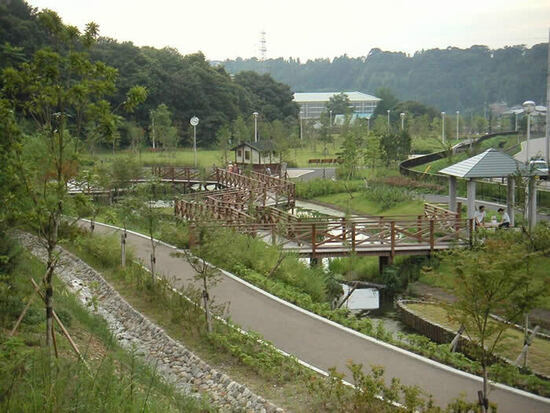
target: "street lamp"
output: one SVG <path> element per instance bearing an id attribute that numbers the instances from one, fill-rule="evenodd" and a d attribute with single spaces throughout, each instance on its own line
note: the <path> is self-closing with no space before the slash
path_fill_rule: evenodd
<path id="1" fill-rule="evenodd" d="M 445 112 L 441 112 L 442 120 L 442 142 L 445 143 Z"/>
<path id="2" fill-rule="evenodd" d="M 193 141 L 194 161 L 194 166 L 196 169 L 197 165 L 197 155 L 196 136 L 196 127 L 199 123 L 199 119 L 197 116 L 193 116 L 190 120 L 190 124 L 193 126 L 194 134 Z"/>
<path id="3" fill-rule="evenodd" d="M 400 113 L 401 123 L 401 129 L 403 132 L 404 128 L 404 121 L 406 114 L 403 112 Z"/>
<path id="4" fill-rule="evenodd" d="M 390 129 L 390 111 L 388 108 L 387 113 L 387 128 L 389 132 Z"/>
<path id="5" fill-rule="evenodd" d="M 528 165 L 529 161 L 529 148 L 530 132 L 530 128 L 531 114 L 535 109 L 535 102 L 531 101 L 525 101 L 523 104 L 524 111 L 527 115 L 527 130 L 526 151 L 526 165 Z"/>
<path id="6" fill-rule="evenodd" d="M 332 110 L 329 110 L 329 123 L 331 129 L 332 127 Z"/>
<path id="7" fill-rule="evenodd" d="M 459 138 L 459 127 L 460 111 L 457 110 L 456 113 L 456 139 L 458 142 Z"/>
<path id="8" fill-rule="evenodd" d="M 254 125 L 255 129 L 254 136 L 254 142 L 257 142 L 258 140 L 257 120 L 259 114 L 258 112 L 253 112 L 254 120 Z"/>

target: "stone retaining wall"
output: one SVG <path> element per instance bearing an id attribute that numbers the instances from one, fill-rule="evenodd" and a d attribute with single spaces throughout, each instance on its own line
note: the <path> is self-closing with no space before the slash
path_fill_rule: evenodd
<path id="1" fill-rule="evenodd" d="M 398 300 L 397 305 L 400 314 L 400 318 L 405 324 L 421 334 L 440 344 L 449 343 L 452 341 L 456 334 L 448 329 L 436 323 L 430 321 L 416 314 L 407 308 L 405 304 L 419 302 L 421 301 L 407 300 Z M 463 351 L 464 347 L 468 342 L 468 340 L 460 336 L 457 348 L 458 351 Z"/>
<path id="2" fill-rule="evenodd" d="M 181 344 L 170 337 L 159 327 L 137 311 L 119 295 L 117 291 L 108 284 L 99 273 L 77 257 L 62 249 L 56 273 L 59 278 L 66 283 L 71 291 L 75 293 L 81 302 L 92 311 L 102 316 L 107 322 L 114 336 L 124 348 L 135 350 L 137 355 L 156 368 L 159 374 L 169 382 L 174 384 L 178 390 L 191 394 L 198 392 L 206 393 L 210 396 L 212 403 L 223 411 L 270 412 L 283 412 L 283 410 L 257 395 L 244 386 L 232 380 L 226 375 L 213 369 Z M 42 261 L 46 261 L 46 252 L 35 236 L 25 233 L 18 233 L 17 236 L 20 241 L 31 253 Z"/>

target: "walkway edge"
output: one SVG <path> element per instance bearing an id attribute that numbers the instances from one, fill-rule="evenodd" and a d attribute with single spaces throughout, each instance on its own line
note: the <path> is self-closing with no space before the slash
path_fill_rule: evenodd
<path id="1" fill-rule="evenodd" d="M 327 319 L 284 300 L 266 291 L 261 289 L 229 272 L 206 262 L 209 265 L 216 268 L 226 276 L 271 299 L 281 304 L 300 312 L 305 315 L 363 339 L 423 362 L 432 366 L 476 381 L 482 383 L 482 378 L 473 374 L 462 371 L 396 346 L 366 335 Z M 519 395 L 546 403 L 550 405 L 550 398 L 544 397 L 500 383 L 491 381 L 490 386 L 514 393 Z M 172 249 L 176 251 L 184 251 L 176 247 L 161 240 L 153 239 L 154 242 Z M 124 229 L 113 225 L 95 222 L 96 225 L 100 225 L 120 231 L 124 231 Z M 126 230 L 129 233 L 145 239 L 150 240 L 150 237 L 134 231 Z M 309 367 L 318 372 L 322 372 L 322 370 L 301 360 L 300 363 Z M 86 218 L 81 221 L 90 222 Z"/>

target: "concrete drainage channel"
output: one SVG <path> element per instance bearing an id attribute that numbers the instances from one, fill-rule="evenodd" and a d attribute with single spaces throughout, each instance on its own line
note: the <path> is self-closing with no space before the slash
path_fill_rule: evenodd
<path id="1" fill-rule="evenodd" d="M 56 274 L 87 308 L 94 308 L 91 304 L 92 297 L 96 298 L 95 306 L 96 312 L 106 320 L 114 336 L 124 348 L 133 350 L 149 364 L 155 366 L 159 374 L 181 391 L 192 395 L 194 388 L 209 394 L 213 404 L 223 411 L 272 412 L 284 412 L 280 408 L 252 392 L 246 387 L 232 380 L 226 375 L 213 369 L 181 344 L 171 338 L 159 327 L 137 311 L 128 303 L 105 281 L 101 275 L 83 261 L 62 249 Z M 32 254 L 42 261 L 46 261 L 46 253 L 36 237 L 27 233 L 17 232 L 17 238 Z"/>

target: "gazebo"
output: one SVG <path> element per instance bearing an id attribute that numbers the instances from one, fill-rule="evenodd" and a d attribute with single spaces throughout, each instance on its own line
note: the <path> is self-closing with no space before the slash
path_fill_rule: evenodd
<path id="1" fill-rule="evenodd" d="M 515 185 L 513 176 L 519 174 L 529 177 L 528 194 L 528 212 L 529 228 L 533 229 L 536 223 L 536 187 L 534 177 L 542 174 L 537 171 L 530 171 L 526 166 L 509 155 L 492 148 L 491 148 L 482 153 L 457 163 L 441 170 L 440 173 L 444 174 L 449 176 L 449 209 L 456 212 L 457 205 L 456 196 L 457 178 L 467 179 L 467 196 L 468 218 L 473 218 L 475 213 L 476 183 L 475 179 L 488 178 L 506 178 L 507 182 L 507 212 L 510 217 L 512 227 L 514 224 L 514 215 L 513 211 L 515 192 Z"/>

